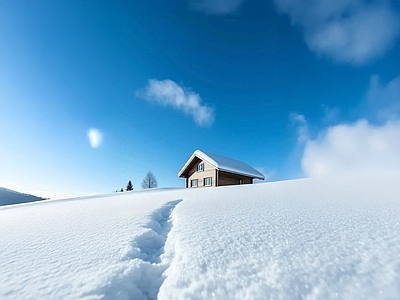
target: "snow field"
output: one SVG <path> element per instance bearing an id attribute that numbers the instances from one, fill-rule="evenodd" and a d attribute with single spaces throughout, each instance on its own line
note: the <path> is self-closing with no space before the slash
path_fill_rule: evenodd
<path id="1" fill-rule="evenodd" d="M 329 180 L 303 180 L 213 189 L 201 192 L 201 199 L 192 191 L 174 211 L 174 223 L 167 246 L 174 248 L 175 257 L 166 273 L 166 277 L 157 299 L 400 299 L 400 176 L 372 177 Z"/>
<path id="2" fill-rule="evenodd" d="M 400 174 L 382 175 L 336 179 L 307 179 L 242 186 L 198 189 L 156 190 L 142 193 L 136 192 L 82 199 L 49 201 L 0 208 L 0 299 L 210 299 L 400 299 Z"/>
<path id="3" fill-rule="evenodd" d="M 148 299 L 143 293 L 156 294 L 162 281 L 160 275 L 167 265 L 153 265 L 162 251 L 168 227 L 167 220 L 177 202 L 172 202 L 162 196 L 154 198 L 154 194 L 140 193 L 136 199 L 129 194 L 106 197 L 55 201 L 4 207 L 0 211 L 0 283 L 0 299 L 75 299 L 79 298 L 94 299 L 106 298 L 113 299 Z M 154 277 L 160 278 L 158 283 L 154 281 Z"/>

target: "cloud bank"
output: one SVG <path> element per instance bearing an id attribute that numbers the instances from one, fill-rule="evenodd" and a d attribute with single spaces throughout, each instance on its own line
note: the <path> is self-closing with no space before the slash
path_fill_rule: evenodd
<path id="1" fill-rule="evenodd" d="M 400 14 L 393 9 L 390 5 L 390 1 L 374 0 L 338 0 L 334 1 L 328 0 L 274 0 L 277 10 L 289 16 L 293 24 L 298 25 L 303 29 L 305 40 L 310 49 L 318 54 L 330 57 L 337 61 L 353 63 L 358 65 L 366 63 L 373 59 L 381 56 L 388 51 L 400 34 Z"/>
<path id="2" fill-rule="evenodd" d="M 370 86 L 365 101 L 368 107 L 376 115 L 370 118 L 381 121 L 376 125 L 365 119 L 360 119 L 353 123 L 331 126 L 321 131 L 316 139 L 311 139 L 301 128 L 308 128 L 304 116 L 292 113 L 299 127 L 299 143 L 304 142 L 304 150 L 301 162 L 302 169 L 305 175 L 309 177 L 330 176 L 338 176 L 352 174 L 381 173 L 388 172 L 400 172 L 400 77 L 395 78 L 386 85 L 380 83 L 379 79 L 376 75 L 371 77 Z"/>
<path id="3" fill-rule="evenodd" d="M 87 132 L 87 136 L 91 147 L 94 148 L 96 148 L 100 146 L 102 142 L 103 138 L 103 135 L 98 129 L 94 128 L 90 128 Z"/>
<path id="4" fill-rule="evenodd" d="M 190 6 L 194 9 L 199 11 L 204 12 L 207 14 L 218 15 L 223 15 L 235 13 L 240 7 L 243 1 L 244 0 L 191 0 L 190 2 Z"/>
<path id="5" fill-rule="evenodd" d="M 142 97 L 143 97 L 147 100 L 153 102 L 166 106 L 171 106 L 176 109 L 181 111 L 187 115 L 191 116 L 198 125 L 203 126 L 210 126 L 214 121 L 214 110 L 210 107 L 202 104 L 200 96 L 196 93 L 180 86 L 173 81 L 169 80 L 160 80 L 150 79 L 144 91 L 137 94 Z"/>
<path id="6" fill-rule="evenodd" d="M 400 121 L 390 121 L 382 126 L 373 126 L 366 120 L 362 119 L 352 124 L 332 126 L 316 140 L 311 140 L 306 143 L 301 163 L 304 174 L 310 177 L 329 176 L 335 176 L 353 174 L 381 173 L 395 171 L 400 171 Z"/>

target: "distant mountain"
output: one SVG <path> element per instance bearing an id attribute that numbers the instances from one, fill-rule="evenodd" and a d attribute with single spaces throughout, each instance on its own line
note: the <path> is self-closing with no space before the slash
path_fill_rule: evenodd
<path id="1" fill-rule="evenodd" d="M 45 198 L 43 198 L 27 194 L 20 193 L 15 191 L 0 187 L 0 206 L 14 204 L 30 202 L 45 200 Z"/>

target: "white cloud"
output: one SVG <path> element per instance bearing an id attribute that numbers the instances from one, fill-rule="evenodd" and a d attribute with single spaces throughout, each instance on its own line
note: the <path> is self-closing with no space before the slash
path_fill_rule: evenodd
<path id="1" fill-rule="evenodd" d="M 400 15 L 390 5 L 390 1 L 370 0 L 338 0 L 334 1 L 328 0 L 274 0 L 278 11 L 289 15 L 293 24 L 300 25 L 304 32 L 306 43 L 311 50 L 319 54 L 328 56 L 338 61 L 354 63 L 355 64 L 363 64 L 375 58 L 383 55 L 394 43 L 400 33 Z"/>
<path id="2" fill-rule="evenodd" d="M 379 126 L 374 126 L 365 120 L 360 120 L 352 124 L 344 124 L 331 127 L 316 140 L 310 140 L 306 142 L 304 151 L 301 163 L 303 171 L 308 177 L 329 176 L 336 176 L 352 174 L 357 174 L 378 173 L 400 171 L 400 121 L 388 121 L 385 125 Z"/>
<path id="3" fill-rule="evenodd" d="M 90 128 L 87 132 L 87 136 L 89 140 L 90 145 L 92 148 L 96 148 L 100 146 L 102 142 L 103 138 L 103 135 L 98 129 L 94 128 Z"/>
<path id="4" fill-rule="evenodd" d="M 295 113 L 291 113 L 289 117 L 293 125 L 297 126 L 298 136 L 298 141 L 299 143 L 303 143 L 307 141 L 309 138 L 309 131 L 307 122 L 304 116 L 304 115 L 299 114 L 294 112 Z"/>
<path id="5" fill-rule="evenodd" d="M 301 163 L 303 173 L 308 177 L 329 176 L 339 176 L 349 174 L 395 172 L 400 171 L 400 76 L 392 80 L 386 85 L 381 84 L 378 76 L 374 75 L 371 79 L 366 98 L 362 105 L 367 105 L 370 120 L 380 121 L 373 123 L 365 119 L 360 119 L 354 123 L 337 125 L 321 130 L 317 139 L 311 139 L 308 134 L 308 125 L 303 115 L 291 114 L 291 119 L 299 125 L 299 142 L 303 142 L 304 148 Z"/>
<path id="6" fill-rule="evenodd" d="M 191 0 L 190 4 L 193 9 L 204 12 L 208 14 L 223 15 L 235 13 L 240 7 L 242 3 L 245 0 Z"/>
<path id="7" fill-rule="evenodd" d="M 147 100 L 155 102 L 165 106 L 171 106 L 179 110 L 192 117 L 197 124 L 201 126 L 208 126 L 212 124 L 214 120 L 214 110 L 210 107 L 202 104 L 202 101 L 200 97 L 197 93 L 181 87 L 173 81 L 169 80 L 160 80 L 150 79 L 147 86 L 143 92 L 138 93 L 139 96 L 143 96 Z"/>

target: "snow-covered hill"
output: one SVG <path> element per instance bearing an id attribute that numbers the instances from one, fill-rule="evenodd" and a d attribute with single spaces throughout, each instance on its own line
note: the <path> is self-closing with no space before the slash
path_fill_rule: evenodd
<path id="1" fill-rule="evenodd" d="M 14 204 L 30 202 L 44 200 L 44 198 L 39 197 L 27 194 L 25 194 L 14 191 L 4 188 L 0 187 L 0 206 Z"/>
<path id="2" fill-rule="evenodd" d="M 159 190 L 116 194 L 89 198 L 47 201 L 0 208 L 0 299 L 277 299 L 400 299 L 400 173 L 380 176 L 333 179 L 307 179 L 243 186 L 197 189 Z"/>

